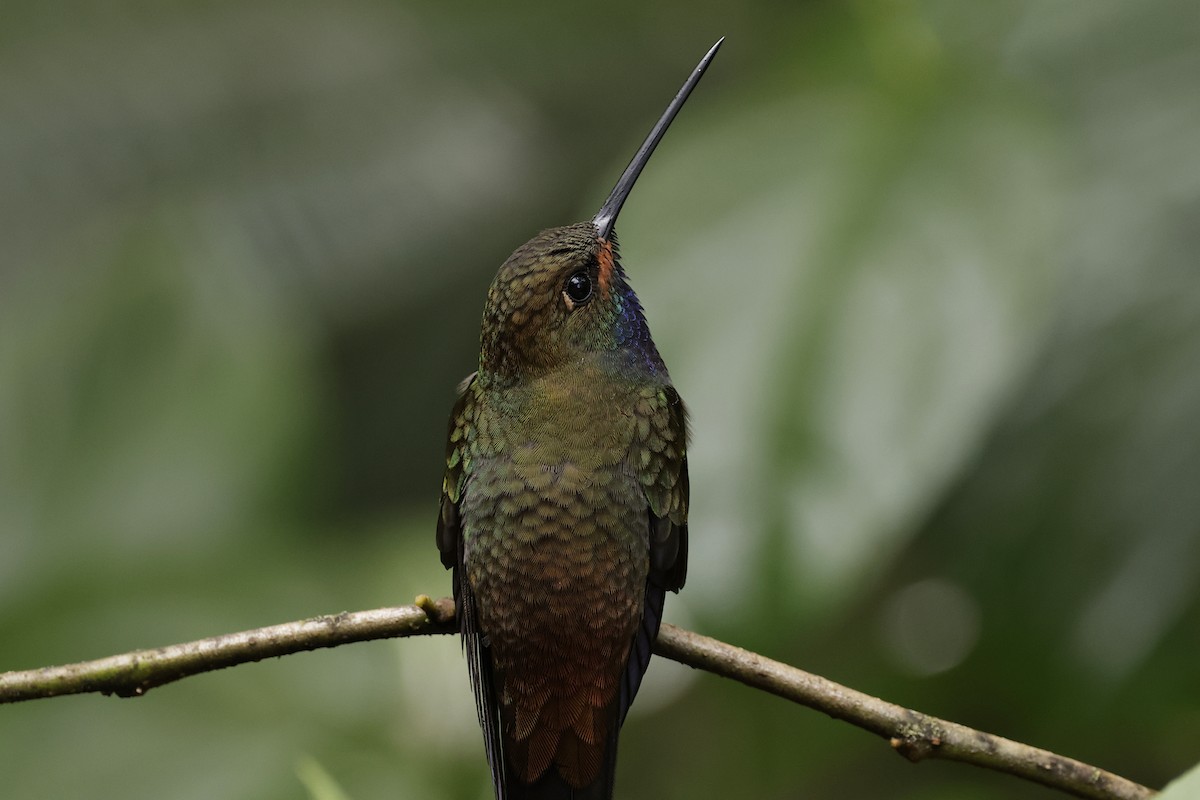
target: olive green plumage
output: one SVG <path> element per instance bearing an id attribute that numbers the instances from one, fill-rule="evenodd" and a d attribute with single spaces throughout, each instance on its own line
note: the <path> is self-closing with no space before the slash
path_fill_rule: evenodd
<path id="1" fill-rule="evenodd" d="M 484 304 L 479 369 L 465 381 L 451 416 L 437 540 L 444 566 L 454 569 L 454 596 L 497 800 L 609 800 L 612 796 L 618 732 L 647 667 L 661 621 L 665 593 L 682 588 L 687 570 L 687 414 L 654 344 L 641 307 L 619 262 L 613 225 L 628 194 L 649 157 L 721 45 L 719 40 L 695 68 L 653 129 L 592 221 L 544 231 L 516 250 L 499 269 Z"/>
<path id="2" fill-rule="evenodd" d="M 451 419 L 439 537 L 444 563 L 456 569 L 456 588 L 486 739 L 495 777 L 511 797 L 521 797 L 522 785 L 559 786 L 562 791 L 537 796 L 610 797 L 617 730 L 645 669 L 661 615 L 663 592 L 681 588 L 686 570 L 686 413 L 649 336 L 641 310 L 616 258 L 612 243 L 598 238 L 590 222 L 544 232 L 515 252 L 498 271 L 485 308 L 479 371 L 466 382 Z M 583 300 L 573 300 L 565 285 L 573 279 L 593 287 Z"/>

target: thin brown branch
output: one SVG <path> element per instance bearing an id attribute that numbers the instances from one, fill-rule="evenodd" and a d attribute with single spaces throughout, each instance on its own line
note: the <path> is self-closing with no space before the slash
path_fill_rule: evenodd
<path id="1" fill-rule="evenodd" d="M 847 722 L 885 738 L 897 752 L 914 762 L 930 757 L 958 761 L 1014 775 L 1075 796 L 1097 800 L 1135 800 L 1152 797 L 1156 792 L 1112 773 L 1063 756 L 895 705 L 804 671 L 702 635 L 664 624 L 654 650 L 656 654 L 742 683 L 792 701 Z"/>
<path id="2" fill-rule="evenodd" d="M 1098 800 L 1140 800 L 1156 793 L 1126 779 L 1075 760 L 895 705 L 759 655 L 671 625 L 664 625 L 654 650 L 657 654 L 796 702 L 885 737 L 894 749 L 913 762 L 931 757 L 954 760 L 1014 775 L 1076 796 Z M 421 596 L 416 605 L 331 615 L 75 664 L 0 674 L 0 704 L 71 694 L 97 692 L 125 697 L 140 696 L 153 688 L 189 676 L 268 658 L 359 641 L 455 632 L 453 601 L 447 598 L 437 601 Z"/>
<path id="3" fill-rule="evenodd" d="M 423 596 L 418 605 L 328 615 L 148 650 L 141 650 L 87 662 L 0 674 L 0 704 L 72 694 L 96 693 L 129 697 L 142 696 L 151 689 L 193 675 L 269 658 L 361 641 L 417 635 L 457 632 L 452 599 L 447 598 L 434 602 Z"/>

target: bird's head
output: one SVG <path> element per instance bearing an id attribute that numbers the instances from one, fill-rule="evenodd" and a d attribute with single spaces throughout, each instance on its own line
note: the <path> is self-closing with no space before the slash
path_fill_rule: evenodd
<path id="1" fill-rule="evenodd" d="M 485 374 L 509 380 L 536 376 L 599 352 L 608 353 L 630 368 L 651 372 L 666 371 L 651 338 L 642 308 L 619 263 L 615 235 L 601 238 L 593 221 L 543 231 L 517 249 L 500 268 L 489 291 L 484 316 L 480 370 Z"/>
<path id="2" fill-rule="evenodd" d="M 489 291 L 483 319 L 480 372 L 486 379 L 511 382 L 538 376 L 602 352 L 611 355 L 616 366 L 665 376 L 665 367 L 651 339 L 642 309 L 619 263 L 614 225 L 624 202 L 653 151 L 724 40 L 718 41 L 698 64 L 642 144 L 596 216 L 590 221 L 543 231 L 517 249 L 500 268 Z"/>

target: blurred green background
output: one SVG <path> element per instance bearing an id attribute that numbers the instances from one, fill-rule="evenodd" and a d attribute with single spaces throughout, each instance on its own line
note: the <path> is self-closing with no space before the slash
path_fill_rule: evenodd
<path id="1" fill-rule="evenodd" d="M 913 0 L 567 5 L 180 1 L 39 3 L 9 0 L 0 18 L 0 671 L 66 662 L 450 590 L 432 541 L 444 432 L 456 382 L 475 367 L 480 308 L 496 266 L 536 230 L 589 217 L 688 70 L 720 34 L 729 41 L 633 193 L 619 225 L 626 265 L 678 387 L 693 411 L 691 565 L 686 592 L 670 599 L 668 618 L 903 704 L 1070 755 L 1158 787 L 1200 758 L 1200 7 L 1192 0 Z M 7 798 L 447 798 L 491 797 L 459 643 L 441 637 L 340 647 L 191 679 L 132 701 L 87 696 L 0 707 L 0 794 Z M 1061 796 L 1007 777 L 950 764 L 909 765 L 867 733 L 736 685 L 659 659 L 624 731 L 617 786 L 621 798 L 1045 798 Z"/>

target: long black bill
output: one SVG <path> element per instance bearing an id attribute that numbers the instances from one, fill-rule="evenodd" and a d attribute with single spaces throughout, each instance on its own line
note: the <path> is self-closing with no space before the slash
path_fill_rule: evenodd
<path id="1" fill-rule="evenodd" d="M 618 215 L 626 199 L 642 170 L 675 117 L 715 56 L 724 40 L 723 36 L 712 47 L 697 65 L 653 128 L 623 173 L 609 196 L 593 220 L 600 239 L 608 239 L 614 226 Z"/>

